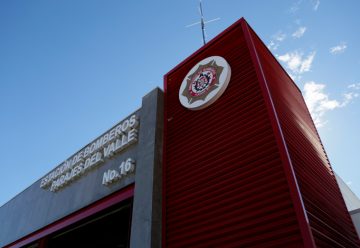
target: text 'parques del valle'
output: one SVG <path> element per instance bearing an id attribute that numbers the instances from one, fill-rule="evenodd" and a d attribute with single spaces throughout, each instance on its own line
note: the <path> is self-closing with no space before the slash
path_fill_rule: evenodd
<path id="1" fill-rule="evenodd" d="M 109 158 L 133 144 L 137 142 L 138 136 L 138 130 L 139 122 L 137 117 L 135 114 L 120 123 L 71 157 L 41 179 L 40 187 L 55 192 L 62 188 L 83 175 L 87 172 L 103 163 L 105 158 Z"/>

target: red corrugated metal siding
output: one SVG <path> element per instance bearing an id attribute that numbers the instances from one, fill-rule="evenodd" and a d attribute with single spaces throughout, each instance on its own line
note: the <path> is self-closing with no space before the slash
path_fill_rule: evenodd
<path id="1" fill-rule="evenodd" d="M 252 35 L 271 94 L 285 139 L 300 189 L 315 241 L 318 247 L 360 247 L 358 238 L 345 205 L 340 191 L 323 147 L 309 113 L 307 109 L 301 93 L 289 77 L 252 30 Z"/>
<path id="2" fill-rule="evenodd" d="M 164 231 L 164 247 L 303 247 L 300 231 L 276 142 L 258 81 L 240 25 L 237 25 L 202 50 L 165 76 L 165 114 L 166 118 L 165 133 L 164 180 L 164 212 L 165 216 Z M 178 91 L 185 74 L 201 59 L 215 55 L 222 56 L 228 61 L 232 69 L 232 77 L 228 87 L 224 94 L 216 103 L 201 111 L 190 111 L 181 106 L 178 97 Z"/>

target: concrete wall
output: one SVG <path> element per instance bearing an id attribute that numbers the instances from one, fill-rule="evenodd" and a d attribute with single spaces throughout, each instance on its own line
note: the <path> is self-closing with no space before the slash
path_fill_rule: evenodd
<path id="1" fill-rule="evenodd" d="M 163 94 L 160 89 L 156 89 L 143 97 L 143 102 L 141 112 L 143 122 L 147 123 L 148 128 L 142 128 L 140 131 L 141 140 L 139 142 L 138 157 L 137 170 L 135 178 L 135 187 L 133 207 L 130 246 L 132 248 L 140 248 L 161 247 L 161 214 L 162 208 L 161 203 L 162 193 L 162 166 L 163 122 Z"/>
<path id="2" fill-rule="evenodd" d="M 348 185 L 343 181 L 341 177 L 336 174 L 336 179 L 337 181 L 342 194 L 346 205 L 351 217 L 359 237 L 360 237 L 360 200 L 357 195 L 355 195 Z"/>
<path id="3" fill-rule="evenodd" d="M 351 217 L 353 221 L 355 227 L 357 231 L 359 238 L 360 236 L 360 208 L 352 211 L 350 211 L 350 213 Z"/>
<path id="4" fill-rule="evenodd" d="M 336 174 L 335 173 L 336 179 L 337 181 L 342 194 L 346 205 L 349 212 L 360 208 L 360 199 L 356 196 L 345 182 Z"/>

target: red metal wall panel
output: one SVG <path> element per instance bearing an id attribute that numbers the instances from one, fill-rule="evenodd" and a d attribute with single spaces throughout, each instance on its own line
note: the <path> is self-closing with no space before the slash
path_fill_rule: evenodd
<path id="1" fill-rule="evenodd" d="M 164 247 L 304 247 L 303 240 L 289 189 L 277 143 L 260 86 L 242 29 L 240 21 L 231 27 L 165 76 L 165 112 L 164 193 Z M 213 55 L 225 57 L 232 69 L 232 76 L 228 87 L 223 95 L 210 107 L 197 111 L 188 110 L 181 106 L 177 96 L 181 82 L 190 69 L 200 60 Z"/>
<path id="2" fill-rule="evenodd" d="M 282 131 L 300 190 L 315 242 L 318 247 L 360 247 L 359 241 L 335 178 L 328 159 L 317 132 L 300 91 L 266 47 L 252 30 L 251 31 L 255 46 L 265 78 L 270 90 L 272 99 L 279 119 Z"/>

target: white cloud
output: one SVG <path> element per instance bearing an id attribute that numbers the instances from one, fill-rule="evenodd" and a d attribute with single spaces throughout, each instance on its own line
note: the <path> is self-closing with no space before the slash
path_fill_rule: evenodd
<path id="1" fill-rule="evenodd" d="M 345 93 L 343 94 L 344 100 L 342 103 L 341 107 L 342 105 L 342 107 L 347 105 L 349 103 L 355 98 L 359 97 L 359 94 L 355 92 L 347 92 L 349 93 Z"/>
<path id="2" fill-rule="evenodd" d="M 305 27 L 299 27 L 292 35 L 293 38 L 299 38 L 303 36 L 307 28 Z"/>
<path id="3" fill-rule="evenodd" d="M 318 11 L 316 10 L 318 9 L 320 4 L 320 0 L 312 0 L 313 8 L 314 11 Z"/>
<path id="4" fill-rule="evenodd" d="M 269 44 L 266 46 L 271 50 L 277 50 L 278 46 L 279 48 L 279 43 L 275 43 L 272 39 Z"/>
<path id="5" fill-rule="evenodd" d="M 277 50 L 278 46 L 279 48 L 280 43 L 286 39 L 286 34 L 281 31 L 278 31 L 277 33 L 273 35 L 271 40 L 268 46 L 269 49 L 273 50 Z"/>
<path id="6" fill-rule="evenodd" d="M 292 51 L 294 52 L 290 52 L 283 55 L 277 56 L 277 57 L 281 62 L 285 63 L 285 67 L 291 71 L 289 72 L 295 76 L 297 76 L 304 73 L 305 72 L 310 71 L 316 52 L 313 52 L 309 53 L 305 58 L 303 54 L 297 51 Z"/>
<path id="7" fill-rule="evenodd" d="M 352 181 L 350 181 L 346 182 L 347 185 L 350 186 L 352 185 Z"/>
<path id="8" fill-rule="evenodd" d="M 313 52 L 309 54 L 306 59 L 303 60 L 300 67 L 300 73 L 306 72 L 310 70 L 312 65 L 313 60 L 315 56 L 315 52 Z"/>
<path id="9" fill-rule="evenodd" d="M 286 34 L 281 31 L 277 32 L 273 37 L 276 41 L 280 41 L 280 42 L 284 40 L 286 38 Z"/>
<path id="10" fill-rule="evenodd" d="M 360 90 L 360 83 L 355 83 L 357 84 L 352 84 L 348 85 L 348 87 L 349 89 Z"/>
<path id="11" fill-rule="evenodd" d="M 297 0 L 299 1 L 294 2 L 292 6 L 290 8 L 290 13 L 294 13 L 298 11 L 302 2 L 302 0 Z"/>
<path id="12" fill-rule="evenodd" d="M 344 42 L 343 42 L 338 45 L 330 48 L 330 53 L 332 54 L 336 54 L 343 53 L 347 47 L 346 43 Z"/>
<path id="13" fill-rule="evenodd" d="M 300 8 L 300 7 L 304 1 L 302 0 L 297 0 L 296 2 L 295 0 L 289 10 L 289 12 L 293 14 L 297 12 Z M 307 0 L 309 1 L 305 1 L 311 3 L 313 11 L 317 11 L 320 5 L 320 0 Z"/>
<path id="14" fill-rule="evenodd" d="M 329 95 L 325 91 L 326 84 L 316 83 L 311 81 L 304 84 L 304 98 L 307 105 L 314 121 L 315 124 L 318 128 L 323 126 L 328 122 L 324 119 L 324 115 L 329 111 L 340 108 L 344 107 L 350 103 L 353 99 L 359 97 L 359 94 L 355 91 L 360 89 L 353 89 L 352 85 L 347 86 L 354 91 L 347 92 L 343 95 L 341 100 L 330 99 Z"/>

